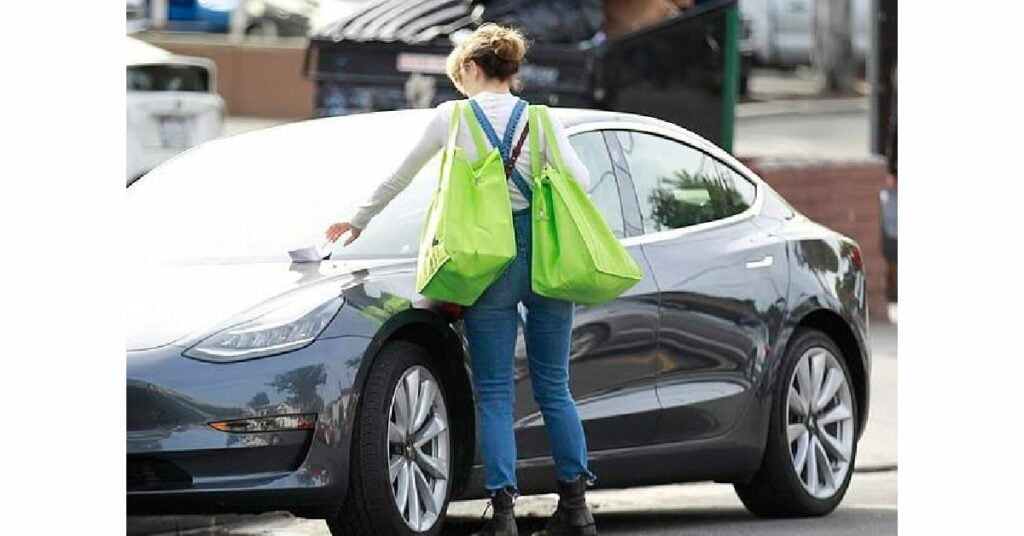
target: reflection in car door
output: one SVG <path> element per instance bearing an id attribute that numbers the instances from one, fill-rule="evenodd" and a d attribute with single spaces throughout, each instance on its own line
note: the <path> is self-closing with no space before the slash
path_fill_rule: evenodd
<path id="1" fill-rule="evenodd" d="M 592 306 L 578 305 L 575 310 L 570 359 L 570 387 L 583 421 L 590 451 L 648 443 L 652 438 L 659 407 L 656 391 L 655 339 L 658 319 L 658 299 L 653 277 L 638 245 L 626 247 L 645 273 L 643 280 L 617 299 L 609 303 Z M 600 131 L 590 131 L 571 136 L 571 143 L 588 169 L 591 185 L 588 194 L 618 237 L 623 238 L 636 232 L 639 224 L 635 211 L 624 214 L 617 172 Z M 517 443 L 520 459 L 549 455 L 550 449 L 540 410 L 532 395 L 524 341 L 520 335 L 516 353 L 516 401 Z"/>
<path id="2" fill-rule="evenodd" d="M 786 254 L 783 242 L 758 228 L 749 217 L 757 209 L 756 186 L 726 165 L 703 152 L 677 141 L 650 133 L 617 131 L 615 150 L 622 150 L 637 192 L 645 233 L 641 241 L 661 293 L 657 356 L 659 365 L 658 396 L 663 408 L 654 437 L 654 442 L 673 442 L 714 437 L 727 433 L 743 414 L 758 382 L 769 345 L 781 322 L 786 286 Z"/>

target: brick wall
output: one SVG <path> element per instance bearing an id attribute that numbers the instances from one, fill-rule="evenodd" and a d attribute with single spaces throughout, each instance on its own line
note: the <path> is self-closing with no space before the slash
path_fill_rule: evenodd
<path id="1" fill-rule="evenodd" d="M 231 43 L 221 36 L 179 37 L 156 34 L 138 35 L 150 43 L 177 54 L 210 58 L 217 66 L 217 90 L 226 102 L 228 115 L 270 118 L 311 118 L 314 114 L 314 83 L 302 77 L 302 66 L 305 53 L 305 40 L 285 40 L 273 46 Z"/>
<path id="2" fill-rule="evenodd" d="M 879 192 L 884 185 L 887 172 L 882 159 L 846 160 L 819 160 L 788 158 L 784 159 L 744 159 L 744 163 L 772 186 L 798 210 L 809 218 L 856 240 L 861 247 L 867 275 L 867 289 L 869 300 L 869 312 L 873 320 L 886 320 L 885 278 L 886 264 L 881 252 Z"/>

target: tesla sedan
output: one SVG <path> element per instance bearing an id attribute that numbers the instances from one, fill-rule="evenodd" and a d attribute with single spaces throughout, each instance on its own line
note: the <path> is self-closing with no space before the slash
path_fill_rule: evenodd
<path id="1" fill-rule="evenodd" d="M 162 164 L 128 189 L 130 271 L 127 340 L 127 501 L 130 514 L 284 511 L 326 520 L 334 534 L 438 534 L 450 501 L 484 496 L 465 338 L 458 309 L 432 303 L 415 292 L 416 261 L 421 223 L 437 184 L 438 160 L 432 161 L 350 247 L 336 245 L 325 260 L 291 262 L 288 251 L 321 243 L 324 229 L 362 200 L 421 134 L 433 111 L 406 110 L 307 121 L 210 141 Z M 847 491 L 868 410 L 870 370 L 864 265 L 857 243 L 805 218 L 737 159 L 683 128 L 647 117 L 602 111 L 556 109 L 591 177 L 590 197 L 645 273 L 641 282 L 613 302 L 576 308 L 570 365 L 571 389 L 583 419 L 598 489 L 708 480 L 731 483 L 749 510 L 764 516 L 824 515 L 834 509 Z M 549 447 L 520 341 L 517 351 L 515 416 L 519 483 L 524 493 L 551 492 L 555 481 Z"/>

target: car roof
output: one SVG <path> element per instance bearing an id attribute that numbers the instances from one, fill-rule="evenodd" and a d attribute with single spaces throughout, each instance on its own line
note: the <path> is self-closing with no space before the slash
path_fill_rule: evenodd
<path id="1" fill-rule="evenodd" d="M 733 167 L 757 182 L 761 182 L 758 177 L 730 154 L 704 138 L 680 126 L 660 119 L 632 113 L 592 109 L 551 107 L 551 114 L 561 122 L 568 131 L 597 124 L 602 128 L 615 128 L 617 122 L 625 128 L 640 128 L 667 135 L 700 150 Z M 381 119 L 385 117 L 402 125 L 427 124 L 436 112 L 436 108 L 420 108 L 364 113 L 315 119 L 280 125 L 259 131 L 240 134 L 230 137 L 235 138 L 257 135 L 278 135 L 289 136 L 294 140 L 294 136 L 323 136 L 335 128 L 340 128 L 351 118 L 380 114 Z"/>
<path id="2" fill-rule="evenodd" d="M 141 40 L 126 35 L 126 65 L 131 66 L 136 65 L 169 64 L 194 65 L 204 67 L 211 71 L 215 70 L 214 62 L 206 58 L 181 55 L 176 54 Z"/>

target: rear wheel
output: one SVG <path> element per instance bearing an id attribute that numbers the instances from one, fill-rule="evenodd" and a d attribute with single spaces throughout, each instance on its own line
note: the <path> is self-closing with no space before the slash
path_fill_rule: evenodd
<path id="1" fill-rule="evenodd" d="M 437 535 L 440 531 L 448 503 L 452 447 L 444 388 L 426 352 L 418 346 L 403 341 L 386 344 L 377 357 L 367 379 L 353 436 L 349 489 L 345 503 L 337 514 L 327 521 L 333 535 L 369 534 L 384 535 Z"/>
<path id="2" fill-rule="evenodd" d="M 840 503 L 848 487 L 856 457 L 856 408 L 849 371 L 836 344 L 825 334 L 816 330 L 798 330 L 787 352 L 782 381 L 778 385 L 773 406 L 768 440 L 761 468 L 750 482 L 734 485 L 737 493 L 747 509 L 758 515 L 769 517 L 819 516 L 829 513 Z"/>

